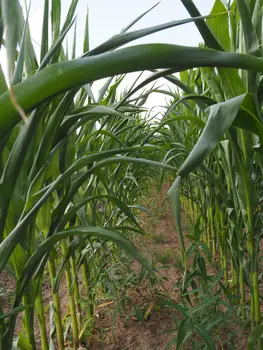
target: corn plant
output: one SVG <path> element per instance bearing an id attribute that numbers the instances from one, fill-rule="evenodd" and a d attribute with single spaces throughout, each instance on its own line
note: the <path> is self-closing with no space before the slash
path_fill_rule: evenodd
<path id="1" fill-rule="evenodd" d="M 116 256 L 116 245 L 138 260 L 151 276 L 152 270 L 128 238 L 128 232 L 141 232 L 135 213 L 141 182 L 157 175 L 150 168 L 158 168 L 173 172 L 178 169 L 177 178 L 169 193 L 177 221 L 184 265 L 187 270 L 187 255 L 180 223 L 180 184 L 185 179 L 187 204 L 192 210 L 193 219 L 200 217 L 201 224 L 207 224 L 207 230 L 202 237 L 215 254 L 218 248 L 225 279 L 229 280 L 229 263 L 231 267 L 232 283 L 237 295 L 241 293 L 242 316 L 246 318 L 245 282 L 251 290 L 251 319 L 253 328 L 261 322 L 259 298 L 257 257 L 261 222 L 260 207 L 261 147 L 261 76 L 263 65 L 260 52 L 261 36 L 261 1 L 236 0 L 226 6 L 217 0 L 210 16 L 202 17 L 191 0 L 182 1 L 190 14 L 190 18 L 136 31 L 129 30 L 148 10 L 115 36 L 94 49 L 89 50 L 88 15 L 82 57 L 76 57 L 76 33 L 73 40 L 72 53 L 62 43 L 74 24 L 74 15 L 78 0 L 72 0 L 64 24 L 60 21 L 61 2 L 44 0 L 44 6 L 40 58 L 35 53 L 28 23 L 28 9 L 25 17 L 18 0 L 1 0 L 0 45 L 7 51 L 8 71 L 6 77 L 0 69 L 0 242 L 0 273 L 5 269 L 16 279 L 16 295 L 13 307 L 8 314 L 1 313 L 0 335 L 3 349 L 12 349 L 17 314 L 23 310 L 23 326 L 26 337 L 19 337 L 18 346 L 35 349 L 34 314 L 36 308 L 43 349 L 65 347 L 59 292 L 60 279 L 64 272 L 68 289 L 69 309 L 74 348 L 78 348 L 83 332 L 81 327 L 79 269 L 82 268 L 85 293 L 91 305 L 95 305 L 94 286 L 89 283 L 101 276 L 100 255 Z M 146 35 L 192 21 L 195 22 L 204 40 L 204 45 L 191 47 L 163 44 L 137 45 L 119 49 L 123 45 Z M 165 92 L 175 99 L 157 126 L 142 118 L 143 104 L 153 89 L 146 89 L 139 97 L 135 92 L 162 76 L 180 88 L 176 94 Z M 52 339 L 48 342 L 44 307 L 41 292 L 46 265 L 52 287 Z M 117 89 L 125 73 L 143 70 L 153 71 L 151 76 L 119 97 Z M 109 77 L 96 100 L 92 91 L 93 81 Z M 86 312 L 88 322 L 92 323 L 93 307 L 87 307 Z M 102 284 L 98 284 L 95 290 L 106 289 Z M 181 80 L 172 74 L 179 71 Z"/>
<path id="2" fill-rule="evenodd" d="M 84 295 L 90 302 L 86 310 L 87 326 L 92 327 L 96 294 L 104 287 L 101 283 L 102 269 L 109 258 L 116 259 L 116 245 L 138 259 L 151 275 L 151 268 L 127 238 L 127 232 L 142 232 L 135 217 L 138 182 L 145 174 L 145 165 L 174 169 L 168 165 L 144 159 L 146 154 L 156 152 L 157 147 L 149 145 L 140 145 L 140 139 L 147 131 L 148 125 L 141 117 L 142 109 L 140 96 L 129 103 L 132 92 L 116 101 L 116 90 L 123 76 L 109 79 L 102 88 L 98 101 L 94 100 L 91 81 L 86 80 L 84 85 L 54 92 L 47 101 L 43 95 L 43 104 L 27 111 L 20 103 L 16 89 L 18 85 L 47 69 L 70 61 L 62 42 L 72 25 L 77 1 L 72 1 L 64 24 L 60 26 L 60 2 L 53 2 L 49 19 L 49 2 L 45 1 L 40 59 L 35 54 L 28 25 L 28 14 L 25 20 L 19 2 L 13 1 L 11 6 L 6 2 L 1 3 L 3 25 L 8 62 L 9 92 L 3 71 L 1 75 L 2 86 L 18 118 L 1 136 L 1 237 L 2 261 L 1 272 L 4 268 L 16 279 L 16 295 L 13 309 L 7 314 L 1 314 L 1 348 L 8 349 L 12 347 L 17 314 L 23 310 L 23 327 L 26 337 L 20 336 L 16 343 L 18 347 L 36 348 L 34 328 L 34 314 L 36 310 L 40 332 L 42 349 L 56 348 L 63 349 L 65 344 L 63 324 L 59 293 L 60 280 L 64 272 L 68 291 L 68 303 L 74 348 L 78 348 L 84 332 L 82 328 L 80 298 L 79 269 L 83 270 Z M 148 32 L 141 31 L 127 36 L 124 31 L 120 35 L 91 52 L 88 47 L 88 30 L 85 34 L 83 57 L 112 49 Z M 52 288 L 50 343 L 48 339 L 42 293 L 43 280 L 46 264 Z M 17 14 L 17 25 L 11 24 L 11 15 Z M 76 36 L 73 44 L 72 63 L 75 58 Z M 53 31 L 50 39 L 48 30 L 50 22 Z M 150 33 L 168 26 L 149 29 Z M 104 263 L 100 264 L 100 258 L 104 254 Z M 18 43 L 19 53 L 15 51 Z M 179 24 L 175 22 L 167 26 Z"/>
<path id="3" fill-rule="evenodd" d="M 239 69 L 226 69 L 215 64 L 214 67 L 202 67 L 198 64 L 199 68 L 180 72 L 180 97 L 172 101 L 162 120 L 162 129 L 158 128 L 162 136 L 169 140 L 171 147 L 170 158 L 166 161 L 178 168 L 177 177 L 168 194 L 172 204 L 177 222 L 181 244 L 183 261 L 186 271 L 188 267 L 188 255 L 185 247 L 182 229 L 180 222 L 180 192 L 183 205 L 191 215 L 192 220 L 198 221 L 203 228 L 202 241 L 209 247 L 222 269 L 225 281 L 232 289 L 234 303 L 240 304 L 242 318 L 244 322 L 250 318 L 252 333 L 249 343 L 252 349 L 257 342 L 262 330 L 260 304 L 258 254 L 262 228 L 261 211 L 261 188 L 262 168 L 261 151 L 262 123 L 261 72 L 249 72 Z M 226 12 L 220 16 L 214 16 L 204 21 L 196 22 L 197 27 L 204 40 L 204 46 L 216 50 L 219 56 L 229 52 L 249 55 L 250 59 L 261 56 L 261 13 L 262 3 L 258 1 L 251 2 L 238 0 L 227 3 L 217 0 L 210 15 Z M 199 12 L 192 1 L 181 1 L 191 16 L 198 16 Z M 250 294 L 250 302 L 248 306 L 246 296 Z M 258 348 L 262 346 L 259 340 Z M 165 130 L 164 125 L 169 126 Z"/>

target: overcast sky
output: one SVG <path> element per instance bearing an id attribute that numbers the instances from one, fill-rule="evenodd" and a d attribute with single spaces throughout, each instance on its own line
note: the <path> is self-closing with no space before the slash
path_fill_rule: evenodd
<path id="1" fill-rule="evenodd" d="M 78 42 L 81 46 L 84 31 L 86 12 L 89 7 L 89 17 L 90 47 L 93 48 L 117 33 L 124 27 L 141 14 L 157 3 L 155 0 L 80 0 L 77 9 Z M 163 0 L 160 4 L 133 27 L 133 30 L 151 26 L 179 19 L 188 18 L 189 16 L 180 0 Z M 149 36 L 136 41 L 136 43 L 142 43 L 159 42 L 195 46 L 200 42 L 201 38 L 196 29 L 194 24 L 188 24 L 163 31 Z M 39 43 L 41 36 L 41 27 L 44 0 L 31 0 L 30 23 L 32 29 L 31 34 L 34 39 Z M 210 13 L 214 0 L 194 0 L 195 3 L 203 16 Z M 62 17 L 64 18 L 72 0 L 61 0 L 62 8 Z"/>

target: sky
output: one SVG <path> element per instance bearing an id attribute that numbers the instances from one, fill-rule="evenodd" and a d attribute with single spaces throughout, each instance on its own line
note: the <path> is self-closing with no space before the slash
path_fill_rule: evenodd
<path id="1" fill-rule="evenodd" d="M 90 47 L 91 49 L 97 46 L 119 32 L 124 27 L 141 14 L 156 4 L 156 0 L 83 0 L 79 0 L 77 11 L 77 32 L 80 39 L 78 42 L 80 48 L 82 44 L 82 40 L 85 27 L 85 20 L 87 9 L 89 9 L 89 17 Z M 175 20 L 190 18 L 180 0 L 162 0 L 161 3 L 134 26 L 133 30 L 140 29 Z M 163 31 L 138 40 L 133 43 L 149 43 L 156 42 L 195 46 L 201 41 L 201 37 L 196 29 L 194 24 L 188 24 Z M 44 0 L 31 0 L 30 20 L 31 34 L 36 42 L 40 42 L 42 26 L 42 17 Z M 210 13 L 214 0 L 194 0 L 195 4 L 203 16 Z M 64 18 L 70 5 L 71 0 L 61 0 L 62 8 L 62 18 Z"/>
<path id="2" fill-rule="evenodd" d="M 77 11 L 77 52 L 79 56 L 82 52 L 82 49 L 87 9 L 89 9 L 89 31 L 90 49 L 94 48 L 119 32 L 132 21 L 141 14 L 156 4 L 158 0 L 79 0 Z M 140 39 L 133 42 L 128 45 L 133 45 L 145 43 L 166 43 L 193 46 L 197 46 L 202 40 L 194 24 L 192 23 L 165 30 Z M 160 4 L 135 25 L 131 30 L 135 30 L 160 24 L 174 20 L 189 18 L 188 14 L 180 0 L 162 0 Z M 37 43 L 41 42 L 42 21 L 44 4 L 44 0 L 31 0 L 30 14 L 29 19 L 31 35 L 36 44 L 35 47 L 36 53 L 40 51 Z M 207 15 L 211 10 L 215 0 L 193 0 L 202 15 Z M 72 0 L 61 0 L 62 10 L 62 24 Z M 161 94 L 157 94 L 150 99 L 147 105 L 151 106 L 157 102 L 162 105 L 165 102 Z M 127 85 L 137 76 L 136 73 L 128 76 L 122 84 Z M 6 61 L 3 52 L 0 56 L 0 61 L 4 70 Z M 73 33 L 73 27 L 68 35 L 69 46 Z M 101 81 L 95 85 L 99 88 Z M 24 0 L 19 0 L 22 5 Z"/>

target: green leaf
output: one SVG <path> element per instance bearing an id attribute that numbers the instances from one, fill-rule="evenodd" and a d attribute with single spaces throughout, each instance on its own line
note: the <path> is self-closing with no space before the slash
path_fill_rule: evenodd
<path id="1" fill-rule="evenodd" d="M 210 15 L 213 15 L 213 17 L 207 19 L 206 22 L 218 41 L 225 51 L 230 51 L 230 39 L 229 34 L 228 13 L 226 12 L 226 8 L 220 0 L 216 0 L 213 7 L 211 13 L 210 11 Z M 219 16 L 216 14 L 220 14 Z"/>
<path id="2" fill-rule="evenodd" d="M 14 85 L 22 81 L 23 75 L 24 62 L 25 58 L 26 42 L 26 38 L 28 27 L 28 22 L 29 12 L 30 8 L 29 7 L 27 14 L 26 20 L 24 26 L 21 43 L 20 44 L 20 48 L 15 69 L 13 77 L 13 83 Z"/>
<path id="3" fill-rule="evenodd" d="M 225 102 L 219 103 L 215 105 L 210 106 L 207 110 L 209 114 L 208 120 L 204 129 L 202 133 L 195 146 L 183 164 L 178 171 L 178 175 L 184 177 L 188 175 L 192 171 L 199 165 L 201 164 L 206 157 L 213 149 L 218 143 L 221 139 L 226 131 L 229 129 L 236 117 L 244 100 L 245 95 L 241 95 Z"/>
<path id="4" fill-rule="evenodd" d="M 251 56 L 233 53 L 223 53 L 208 49 L 188 47 L 164 44 L 147 44 L 127 48 L 91 57 L 76 59 L 71 61 L 54 64 L 46 68 L 14 87 L 14 91 L 19 105 L 27 112 L 31 110 L 50 97 L 55 95 L 61 92 L 76 88 L 86 83 L 112 75 L 147 69 L 166 68 L 170 68 L 176 66 L 178 71 L 200 66 L 207 66 L 230 67 L 246 69 L 256 72 L 263 72 L 263 63 L 261 59 Z M 10 101 L 9 94 L 5 93 L 0 98 L 0 103 L 2 107 L 0 113 L 0 138 L 4 136 L 10 129 L 13 125 L 19 121 L 19 116 Z"/>
<path id="5" fill-rule="evenodd" d="M 28 305 L 26 306 L 20 306 L 13 309 L 11 309 L 13 310 L 9 312 L 4 314 L 0 314 L 0 320 L 2 320 L 10 317 L 14 315 L 16 315 L 21 312 L 24 311 L 25 308 L 30 306 Z"/>
<path id="6" fill-rule="evenodd" d="M 168 192 L 168 197 L 172 207 L 173 213 L 175 218 L 178 231 L 180 245 L 182 257 L 182 260 L 185 268 L 187 265 L 187 259 L 184 242 L 182 226 L 181 221 L 181 206 L 180 195 L 181 181 L 181 177 L 179 176 L 178 175 Z"/>
<path id="7" fill-rule="evenodd" d="M 207 330 L 196 324 L 192 326 L 195 331 L 206 344 L 208 348 L 208 349 L 212 350 L 216 350 L 216 348 L 213 342 L 213 341 L 209 335 L 207 331 Z"/>
<path id="8" fill-rule="evenodd" d="M 128 31 L 132 26 L 138 22 L 146 15 L 161 3 L 161 1 L 159 1 L 149 9 L 136 18 L 130 23 L 125 27 L 122 29 L 121 33 L 124 33 Z"/>
<path id="9" fill-rule="evenodd" d="M 214 35 L 204 20 L 195 23 L 207 46 L 214 49 L 221 51 L 222 50 L 223 52 L 223 48 Z M 192 17 L 196 17 L 201 15 L 192 0 L 181 0 L 181 1 L 191 16 Z"/>
<path id="10" fill-rule="evenodd" d="M 44 11 L 42 29 L 41 45 L 40 62 L 42 62 L 44 58 L 48 51 L 49 43 L 49 0 L 45 0 L 44 7 Z"/>
<path id="11" fill-rule="evenodd" d="M 5 29 L 6 44 L 7 58 L 7 70 L 9 82 L 11 83 L 12 79 L 13 72 L 15 67 L 16 55 L 16 48 L 18 43 L 19 37 L 19 20 L 18 7 L 19 5 L 17 0 L 1 0 L 1 6 L 3 21 Z"/>
<path id="12" fill-rule="evenodd" d="M 188 319 L 186 319 L 181 321 L 178 328 L 177 333 L 176 349 L 180 350 L 182 346 L 192 334 L 191 324 L 190 323 Z"/>
<path id="13" fill-rule="evenodd" d="M 247 345 L 247 350 L 254 350 L 257 346 L 258 341 L 260 341 L 261 336 L 263 333 L 263 323 L 261 323 L 261 324 L 254 328 L 252 332 L 249 337 Z"/>
<path id="14" fill-rule="evenodd" d="M 154 33 L 170 28 L 195 21 L 198 22 L 208 17 L 206 16 L 201 16 L 200 13 L 197 17 L 184 19 L 182 20 L 173 21 L 163 24 L 131 32 L 126 33 L 122 31 L 120 34 L 114 36 L 99 46 L 92 50 L 88 52 L 87 56 L 95 55 L 100 54 L 106 52 L 110 50 L 116 49 L 121 46 L 135 40 Z"/>
<path id="15" fill-rule="evenodd" d="M 49 305 L 50 313 L 50 334 L 49 349 L 51 350 L 55 350 L 56 342 L 55 343 L 56 331 L 55 314 L 55 308 L 53 302 L 50 302 L 50 307 Z"/>
<path id="16" fill-rule="evenodd" d="M 25 266 L 23 271 L 24 281 L 22 284 L 21 289 L 16 302 L 20 299 L 28 281 L 33 275 L 40 261 L 46 253 L 51 251 L 55 244 L 63 239 L 70 237 L 79 236 L 83 236 L 85 239 L 93 236 L 112 241 L 118 245 L 122 249 L 126 251 L 129 255 L 135 259 L 154 277 L 154 273 L 146 260 L 142 256 L 137 249 L 129 240 L 119 233 L 108 229 L 104 229 L 97 227 L 84 226 L 76 227 L 75 228 L 60 232 L 56 233 L 51 237 L 47 239 L 41 244 L 38 247 L 36 251 L 30 258 Z"/>
<path id="17" fill-rule="evenodd" d="M 259 47 L 257 35 L 255 30 L 254 29 L 247 3 L 246 1 L 242 0 L 236 0 L 236 3 L 239 11 L 241 22 L 242 22 L 243 30 L 246 46 L 247 51 L 249 54 L 258 56 L 259 54 L 258 47 Z"/>
<path id="18" fill-rule="evenodd" d="M 85 24 L 84 42 L 83 47 L 83 52 L 84 54 L 88 52 L 89 50 L 89 11 L 87 7 L 86 21 Z"/>
<path id="19" fill-rule="evenodd" d="M 121 209 L 122 212 L 127 215 L 134 224 L 140 229 L 140 227 L 135 217 L 132 213 L 129 207 L 122 201 L 118 198 L 114 196 L 105 194 L 106 195 L 102 194 L 103 195 L 96 195 L 85 198 L 79 202 L 74 205 L 63 217 L 59 225 L 59 229 L 63 229 L 63 228 L 73 215 L 75 215 L 77 211 L 89 202 L 92 201 L 100 199 L 106 199 L 114 204 Z"/>
<path id="20" fill-rule="evenodd" d="M 61 33 L 53 44 L 49 51 L 47 51 L 45 55 L 41 61 L 41 63 L 38 70 L 39 71 L 46 67 L 49 63 L 51 61 L 55 61 L 60 51 L 61 47 L 61 45 L 65 37 L 72 26 L 74 22 L 74 19 L 73 21 L 69 23 L 69 24 Z"/>
<path id="21" fill-rule="evenodd" d="M 248 93 L 247 93 L 241 106 L 239 113 L 238 113 L 236 118 L 233 123 L 233 125 L 242 129 L 246 130 L 255 134 L 259 136 L 261 143 L 263 143 L 263 127 L 262 123 L 258 117 L 257 107 L 256 106 L 255 101 L 252 94 Z"/>
<path id="22" fill-rule="evenodd" d="M 57 41 L 59 34 L 60 30 L 61 12 L 61 1 L 59 0 L 52 0 L 51 18 L 52 34 L 52 41 L 53 43 Z"/>
<path id="23" fill-rule="evenodd" d="M 8 90 L 8 88 L 5 77 L 4 73 L 2 69 L 2 67 L 0 64 L 0 95 L 1 95 Z"/>

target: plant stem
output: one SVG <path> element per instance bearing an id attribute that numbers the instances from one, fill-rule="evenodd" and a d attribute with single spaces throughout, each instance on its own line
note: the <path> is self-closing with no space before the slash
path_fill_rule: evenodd
<path id="1" fill-rule="evenodd" d="M 32 312 L 32 307 L 28 305 L 32 304 L 31 303 L 31 299 L 30 295 L 24 295 L 22 299 L 23 305 L 28 307 L 25 308 L 23 318 L 23 326 L 25 329 L 26 333 L 28 337 L 29 342 L 32 348 L 32 350 L 36 350 L 36 346 L 35 339 Z"/>
<path id="2" fill-rule="evenodd" d="M 77 319 L 76 306 L 74 298 L 74 289 L 72 286 L 72 279 L 71 275 L 70 266 L 68 263 L 66 266 L 66 272 L 65 270 L 67 284 L 69 305 L 72 322 L 73 341 L 74 345 L 74 349 L 77 350 L 79 346 L 79 338 L 78 323 Z M 64 239 L 61 244 L 62 248 L 62 253 L 64 257 L 66 256 L 67 252 L 67 247 L 66 242 Z"/>
<path id="3" fill-rule="evenodd" d="M 58 292 L 54 292 L 53 287 L 52 288 L 52 295 L 55 313 L 55 319 L 56 329 L 58 348 L 60 350 L 64 350 L 64 346 L 63 329 L 61 315 L 60 300 Z M 51 283 L 52 285 L 56 275 L 55 263 L 53 258 L 52 253 L 51 253 L 48 264 L 48 266 L 50 277 L 50 278 Z"/>
<path id="4" fill-rule="evenodd" d="M 35 304 L 36 306 L 38 317 L 40 332 L 41 338 L 41 342 L 42 350 L 49 350 L 49 346 L 48 341 L 46 326 L 45 314 L 44 313 L 42 296 L 40 293 L 36 298 Z"/>

